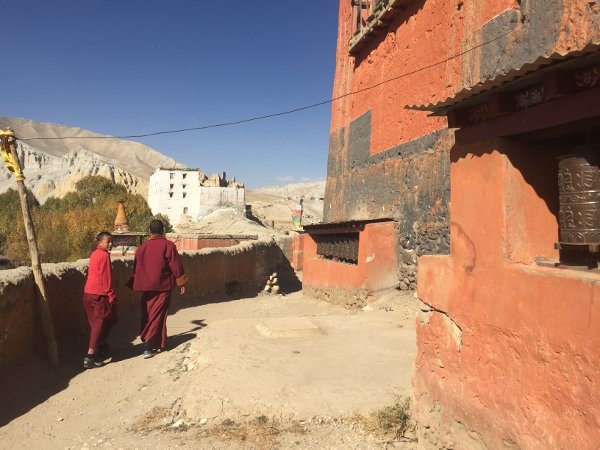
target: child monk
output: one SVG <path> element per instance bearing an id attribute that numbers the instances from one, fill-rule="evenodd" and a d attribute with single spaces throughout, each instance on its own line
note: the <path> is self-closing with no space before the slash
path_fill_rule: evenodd
<path id="1" fill-rule="evenodd" d="M 113 238 L 111 233 L 103 231 L 96 236 L 97 249 L 91 254 L 87 281 L 84 289 L 83 304 L 91 331 L 90 335 L 88 352 L 84 359 L 83 367 L 89 369 L 101 366 L 104 360 L 108 358 L 110 349 L 107 341 L 110 330 L 117 322 L 117 300 L 112 284 L 112 272 L 110 254 L 113 244 Z"/>
<path id="2" fill-rule="evenodd" d="M 164 225 L 160 220 L 153 220 L 150 224 L 151 237 L 136 250 L 134 262 L 134 276 L 129 285 L 136 291 L 142 292 L 141 301 L 141 329 L 140 336 L 146 347 L 143 355 L 145 359 L 153 357 L 161 350 L 165 348 L 167 333 L 166 322 L 173 288 L 179 287 L 180 294 L 184 294 L 188 278 L 184 271 L 181 258 L 174 243 L 166 239 Z"/>

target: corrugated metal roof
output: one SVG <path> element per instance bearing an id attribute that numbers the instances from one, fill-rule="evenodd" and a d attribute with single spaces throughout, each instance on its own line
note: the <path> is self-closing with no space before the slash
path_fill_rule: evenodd
<path id="1" fill-rule="evenodd" d="M 426 111 L 431 111 L 433 116 L 445 116 L 447 111 L 458 105 L 465 106 L 472 106 L 485 101 L 488 96 L 508 89 L 506 85 L 510 84 L 510 89 L 521 88 L 526 88 L 539 82 L 543 74 L 550 70 L 554 70 L 556 65 L 560 64 L 562 68 L 572 70 L 592 65 L 596 61 L 600 62 L 600 44 L 589 44 L 581 50 L 563 53 L 555 53 L 546 57 L 540 57 L 533 62 L 525 64 L 520 68 L 511 70 L 458 92 L 453 96 L 436 103 L 407 105 L 406 109 Z"/>

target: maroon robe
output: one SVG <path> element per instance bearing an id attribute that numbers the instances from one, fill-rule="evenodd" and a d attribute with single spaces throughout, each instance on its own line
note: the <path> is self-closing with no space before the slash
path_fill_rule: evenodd
<path id="1" fill-rule="evenodd" d="M 187 282 L 188 278 L 184 271 L 180 255 L 177 251 L 175 244 L 168 240 L 162 235 L 153 235 L 138 248 L 135 255 L 134 268 L 133 289 L 142 292 L 141 305 L 141 329 L 140 336 L 143 342 L 148 342 L 154 347 L 164 348 L 166 343 L 166 322 L 172 289 L 178 286 L 184 286 Z"/>
<path id="2" fill-rule="evenodd" d="M 109 297 L 95 294 L 84 293 L 83 298 L 83 304 L 90 328 L 89 348 L 97 350 L 101 344 L 105 344 L 112 328 L 118 322 L 117 310 L 117 306 L 116 302 L 109 302 Z"/>

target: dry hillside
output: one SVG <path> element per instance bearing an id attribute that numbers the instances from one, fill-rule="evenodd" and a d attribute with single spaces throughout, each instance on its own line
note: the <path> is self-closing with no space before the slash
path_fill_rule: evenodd
<path id="1" fill-rule="evenodd" d="M 89 175 L 102 175 L 128 187 L 132 191 L 147 197 L 148 179 L 156 167 L 180 166 L 176 161 L 140 143 L 112 138 L 107 139 L 69 139 L 20 141 L 18 150 L 24 164 L 27 185 L 42 202 L 52 196 L 60 197 L 72 190 L 79 179 Z M 36 122 L 31 120 L 0 117 L 0 128 L 11 127 L 19 138 L 56 137 L 64 136 L 92 138 L 104 135 L 78 128 L 46 123 Z M 0 193 L 12 187 L 14 182 L 3 165 L 0 169 Z"/>
<path id="2" fill-rule="evenodd" d="M 265 187 L 247 191 L 246 201 L 252 208 L 253 215 L 267 226 L 273 226 L 276 230 L 284 231 L 292 229 L 292 222 L 291 211 L 296 208 L 300 198 L 304 197 L 304 214 L 303 223 L 305 224 L 321 222 L 323 217 L 323 199 L 326 181 L 316 181 L 318 182 L 297 183 L 284 186 Z"/>

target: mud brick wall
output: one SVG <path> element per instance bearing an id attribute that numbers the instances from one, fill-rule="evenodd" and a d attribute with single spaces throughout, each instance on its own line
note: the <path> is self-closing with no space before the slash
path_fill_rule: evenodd
<path id="1" fill-rule="evenodd" d="M 324 222 L 330 222 L 367 219 L 392 218 L 398 222 L 397 253 L 399 286 L 403 290 L 416 289 L 416 265 L 419 257 L 426 254 L 447 254 L 449 250 L 449 231 L 448 212 L 449 190 L 449 149 L 453 143 L 453 138 L 447 130 L 436 131 L 374 155 L 370 154 L 373 116 L 370 110 L 332 135 L 328 163 L 328 178 L 325 197 Z"/>
<path id="2" fill-rule="evenodd" d="M 262 290 L 266 280 L 273 271 L 281 273 L 280 279 L 288 285 L 281 288 L 295 288 L 292 269 L 286 257 L 274 241 L 254 241 L 227 248 L 211 249 L 182 253 L 185 270 L 190 277 L 185 296 L 173 293 L 172 311 L 213 299 L 228 299 L 255 295 Z M 0 272 L 0 370 L 4 370 L 31 354 L 44 352 L 44 341 L 37 303 L 36 290 L 31 270 L 27 267 Z M 60 349 L 67 340 L 74 340 L 81 345 L 82 353 L 86 348 L 88 327 L 82 305 L 82 294 L 86 279 L 89 260 L 81 260 L 75 263 L 45 264 L 43 267 L 47 284 L 51 313 Z M 113 260 L 113 276 L 119 302 L 120 327 L 130 327 L 133 339 L 139 330 L 139 294 L 127 289 L 126 284 L 132 275 L 133 257 Z"/>

